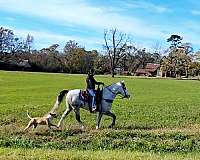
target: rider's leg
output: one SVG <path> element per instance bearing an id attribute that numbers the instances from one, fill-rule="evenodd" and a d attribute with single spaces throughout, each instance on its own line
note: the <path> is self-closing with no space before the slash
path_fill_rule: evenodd
<path id="1" fill-rule="evenodd" d="M 92 110 L 93 112 L 96 108 L 95 99 L 95 94 L 93 90 L 92 89 L 88 89 L 89 95 L 90 93 L 91 99 L 90 98 L 91 102 L 90 100 L 91 103 Z"/>
<path id="2" fill-rule="evenodd" d="M 92 110 L 93 112 L 96 108 L 95 99 L 95 94 L 92 98 Z"/>

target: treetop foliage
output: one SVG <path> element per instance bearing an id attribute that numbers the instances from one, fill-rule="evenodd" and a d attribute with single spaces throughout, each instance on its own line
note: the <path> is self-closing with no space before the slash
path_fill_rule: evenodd
<path id="1" fill-rule="evenodd" d="M 130 39 L 125 33 L 121 32 L 115 28 L 112 28 L 104 31 L 104 42 L 103 48 L 106 54 L 102 54 L 95 50 L 88 51 L 74 40 L 67 41 L 64 47 L 62 52 L 58 50 L 59 44 L 53 44 L 49 47 L 38 50 L 33 50 L 34 37 L 29 34 L 24 39 L 16 36 L 12 30 L 0 27 L 0 60 L 4 65 L 0 65 L 1 69 L 16 69 L 17 66 L 10 67 L 10 63 L 16 64 L 22 61 L 27 60 L 31 66 L 30 70 L 35 71 L 57 72 L 76 73 L 87 73 L 89 68 L 94 68 L 97 74 L 105 74 L 110 73 L 114 77 L 117 69 L 123 72 L 133 73 L 139 68 L 143 68 L 149 63 L 155 63 L 161 65 L 161 70 L 166 76 L 170 76 L 174 77 L 180 75 L 186 75 L 198 74 L 199 70 L 197 66 L 193 61 L 194 57 L 192 57 L 190 53 L 193 53 L 193 49 L 191 43 L 182 43 L 183 37 L 176 35 L 171 35 L 166 41 L 170 43 L 168 53 L 169 54 L 162 57 L 159 46 L 157 46 L 155 50 L 151 52 L 148 51 L 144 48 L 139 48 L 134 45 L 130 43 Z M 199 59 L 198 53 L 195 59 Z M 193 70 L 191 74 L 190 72 L 191 68 Z"/>

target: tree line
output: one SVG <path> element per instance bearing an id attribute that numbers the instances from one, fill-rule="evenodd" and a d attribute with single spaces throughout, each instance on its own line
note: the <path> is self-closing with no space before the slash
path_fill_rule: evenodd
<path id="1" fill-rule="evenodd" d="M 86 74 L 90 68 L 94 68 L 97 74 L 110 74 L 114 77 L 116 69 L 119 69 L 127 74 L 134 73 L 139 68 L 144 68 L 147 63 L 156 63 L 161 65 L 160 68 L 163 75 L 174 77 L 184 75 L 194 75 L 199 74 L 199 63 L 193 62 L 193 58 L 190 53 L 193 53 L 192 47 L 190 43 L 181 43 L 182 38 L 177 35 L 172 35 L 167 42 L 171 43 L 168 50 L 166 56 L 162 57 L 159 49 L 155 49 L 154 51 L 150 52 L 143 48 L 139 48 L 130 42 L 129 38 L 126 34 L 119 31 L 115 28 L 112 28 L 104 31 L 104 39 L 103 50 L 102 54 L 95 50 L 88 51 L 74 40 L 67 41 L 62 51 L 58 50 L 59 44 L 52 44 L 51 46 L 39 50 L 33 49 L 34 37 L 28 34 L 25 39 L 17 37 L 12 30 L 1 27 L 0 30 L 0 69 L 5 69 L 5 64 L 16 64 L 23 60 L 27 60 L 31 67 L 28 69 L 32 71 L 53 72 L 75 73 Z M 12 69 L 16 69 L 15 65 Z"/>

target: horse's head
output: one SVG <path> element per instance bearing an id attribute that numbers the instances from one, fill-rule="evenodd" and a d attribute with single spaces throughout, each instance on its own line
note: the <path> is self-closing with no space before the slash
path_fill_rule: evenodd
<path id="1" fill-rule="evenodd" d="M 122 95 L 124 99 L 125 98 L 130 98 L 130 96 L 127 89 L 126 88 L 124 81 L 120 81 L 122 82 L 118 82 L 117 85 L 119 86 L 118 89 L 118 93 Z"/>

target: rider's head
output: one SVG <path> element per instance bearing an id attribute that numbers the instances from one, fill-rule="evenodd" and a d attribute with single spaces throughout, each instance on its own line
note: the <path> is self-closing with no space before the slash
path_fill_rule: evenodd
<path id="1" fill-rule="evenodd" d="M 94 69 L 92 68 L 91 68 L 88 73 L 88 75 L 92 75 L 93 77 L 94 73 Z"/>

